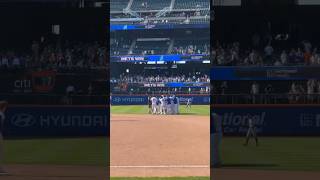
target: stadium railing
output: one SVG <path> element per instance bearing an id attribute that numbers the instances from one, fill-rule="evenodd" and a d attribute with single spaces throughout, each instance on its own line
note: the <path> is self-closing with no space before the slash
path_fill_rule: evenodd
<path id="1" fill-rule="evenodd" d="M 22 94 L 8 93 L 10 94 L 1 93 L 0 95 L 0 99 L 5 100 L 9 102 L 9 104 L 24 105 L 91 105 L 89 104 L 96 105 L 106 105 L 108 100 L 108 96 L 106 95 L 74 95 L 66 96 L 68 95 L 50 94 Z"/>

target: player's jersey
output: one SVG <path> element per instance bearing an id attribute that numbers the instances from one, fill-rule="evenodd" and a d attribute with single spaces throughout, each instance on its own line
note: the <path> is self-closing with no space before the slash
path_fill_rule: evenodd
<path id="1" fill-rule="evenodd" d="M 156 97 L 152 97 L 151 100 L 152 105 L 156 105 L 157 103 L 157 98 Z"/>
<path id="2" fill-rule="evenodd" d="M 250 118 L 249 117 L 248 122 L 249 128 L 253 128 L 254 126 L 254 121 Z"/>
<path id="3" fill-rule="evenodd" d="M 176 104 L 178 104 L 178 100 L 177 97 L 174 97 L 173 99 L 173 103 Z"/>
<path id="4" fill-rule="evenodd" d="M 148 105 L 151 105 L 152 104 L 151 99 L 149 96 L 148 101 Z"/>
<path id="5" fill-rule="evenodd" d="M 213 113 L 213 123 L 211 123 L 211 133 L 216 134 L 214 133 L 221 134 L 222 134 L 222 121 L 220 116 L 215 113 Z"/>
<path id="6" fill-rule="evenodd" d="M 163 105 L 164 105 L 165 101 L 164 97 L 159 99 L 160 100 L 160 104 Z"/>
<path id="7" fill-rule="evenodd" d="M 0 133 L 3 132 L 4 123 L 5 119 L 5 115 L 1 110 L 0 113 Z"/>
<path id="8" fill-rule="evenodd" d="M 160 99 L 161 98 L 157 99 L 156 105 L 160 105 L 161 103 Z"/>
<path id="9" fill-rule="evenodd" d="M 167 99 L 167 103 L 168 105 L 171 104 L 171 97 L 168 97 Z"/>
<path id="10" fill-rule="evenodd" d="M 174 98 L 173 97 L 169 97 L 170 101 L 170 104 L 174 104 Z"/>

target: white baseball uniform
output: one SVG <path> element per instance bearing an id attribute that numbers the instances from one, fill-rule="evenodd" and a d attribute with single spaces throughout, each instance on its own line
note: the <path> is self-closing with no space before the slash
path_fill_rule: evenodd
<path id="1" fill-rule="evenodd" d="M 151 97 L 150 101 L 151 99 L 151 102 L 152 114 L 156 114 L 157 110 L 157 98 L 155 97 Z"/>

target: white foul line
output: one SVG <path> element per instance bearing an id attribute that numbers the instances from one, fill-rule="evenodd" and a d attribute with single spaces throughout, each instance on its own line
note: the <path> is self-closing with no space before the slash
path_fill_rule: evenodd
<path id="1" fill-rule="evenodd" d="M 128 166 L 110 166 L 110 168 L 209 168 L 209 165 L 165 165 L 149 166 L 130 166 L 126 165 Z"/>

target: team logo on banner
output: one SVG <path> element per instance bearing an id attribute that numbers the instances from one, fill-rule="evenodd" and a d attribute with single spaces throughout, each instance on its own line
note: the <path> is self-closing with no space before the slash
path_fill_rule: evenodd
<path id="1" fill-rule="evenodd" d="M 22 113 L 20 114 L 15 114 L 11 119 L 11 120 L 13 124 L 14 125 L 18 127 L 28 127 L 33 126 L 36 122 L 36 121 L 33 115 Z"/>
<path id="2" fill-rule="evenodd" d="M 46 70 L 42 71 L 32 72 L 32 76 L 33 88 L 35 92 L 51 92 L 55 85 L 56 76 L 56 72 L 54 71 L 49 70 Z"/>

